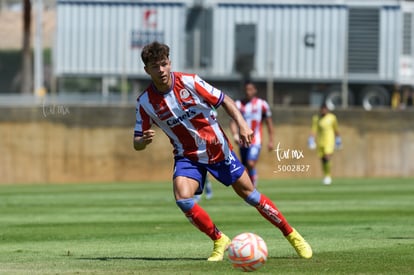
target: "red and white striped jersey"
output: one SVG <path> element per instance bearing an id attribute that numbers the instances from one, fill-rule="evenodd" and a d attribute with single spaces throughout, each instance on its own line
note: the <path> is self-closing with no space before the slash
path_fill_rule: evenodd
<path id="1" fill-rule="evenodd" d="M 144 131 L 149 129 L 153 123 L 160 127 L 169 138 L 174 148 L 173 152 L 175 156 L 181 156 L 186 157 L 193 161 L 207 164 L 216 163 L 225 160 L 230 154 L 232 147 L 216 119 L 216 112 L 215 108 L 219 107 L 224 99 L 224 93 L 209 84 L 203 80 L 197 75 L 176 72 L 172 72 L 172 86 L 169 92 L 163 94 L 157 90 L 154 84 L 150 84 L 144 92 L 137 98 L 136 113 L 135 136 L 142 136 Z"/>
<path id="2" fill-rule="evenodd" d="M 236 105 L 242 114 L 248 125 L 254 132 L 254 136 L 251 145 L 261 145 L 262 137 L 262 119 L 272 116 L 271 109 L 266 101 L 262 99 L 257 97 L 253 97 L 250 101 L 245 101 L 237 100 Z"/>

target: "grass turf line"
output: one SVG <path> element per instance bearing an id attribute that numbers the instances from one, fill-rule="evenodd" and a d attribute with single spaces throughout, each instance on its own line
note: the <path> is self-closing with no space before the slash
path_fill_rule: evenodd
<path id="1" fill-rule="evenodd" d="M 53 185 L 14 185 L 0 186 L 0 274 L 236 274 L 241 272 L 234 270 L 227 259 L 216 264 L 205 261 L 212 249 L 212 242 L 189 223 L 173 201 L 170 182 L 158 183 L 132 183 Z M 335 179 L 333 186 L 322 186 L 318 180 L 302 179 L 261 181 L 258 189 L 273 199 L 290 223 L 300 231 L 311 244 L 314 250 L 314 257 L 310 260 L 299 259 L 282 235 L 249 206 L 236 196 L 232 190 L 213 182 L 214 198 L 208 201 L 203 198 L 200 203 L 209 213 L 219 228 L 231 237 L 243 232 L 255 232 L 264 238 L 269 248 L 269 262 L 255 274 L 411 274 L 414 261 L 414 220 L 413 203 L 414 185 L 411 179 Z"/>

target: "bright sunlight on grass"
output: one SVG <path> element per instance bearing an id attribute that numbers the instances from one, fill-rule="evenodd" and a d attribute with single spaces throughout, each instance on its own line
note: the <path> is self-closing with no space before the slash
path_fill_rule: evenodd
<path id="1" fill-rule="evenodd" d="M 190 224 L 175 204 L 172 195 L 170 183 L 152 183 L 79 184 L 73 185 L 16 185 L 0 186 L 0 274 L 217 274 L 240 274 L 241 272 L 233 269 L 227 258 L 222 262 L 214 263 L 205 261 L 212 249 L 212 242 Z M 231 237 L 243 232 L 253 232 L 259 235 L 266 241 L 269 252 L 268 263 L 254 274 L 409 274 L 413 272 L 414 256 L 414 217 L 413 204 L 414 185 L 411 179 L 337 179 L 332 186 L 323 186 L 316 180 L 294 179 L 290 180 L 260 181 L 259 190 L 272 198 L 290 222 L 312 245 L 315 256 L 310 260 L 301 260 L 280 233 L 259 215 L 257 211 L 239 199 L 231 189 L 214 182 L 214 196 L 212 200 L 202 199 L 200 203 L 209 213 L 219 228 Z"/>

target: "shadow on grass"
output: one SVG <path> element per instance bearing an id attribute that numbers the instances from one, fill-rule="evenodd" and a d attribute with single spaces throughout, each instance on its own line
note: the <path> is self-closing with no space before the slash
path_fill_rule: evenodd
<path id="1" fill-rule="evenodd" d="M 101 261 L 120 260 L 134 260 L 153 261 L 175 261 L 179 260 L 190 261 L 200 261 L 200 260 L 204 261 L 207 259 L 203 258 L 191 258 L 187 257 L 187 258 L 167 257 L 94 257 L 90 258 L 77 258 L 80 260 L 90 260 Z"/>
<path id="2" fill-rule="evenodd" d="M 87 257 L 83 258 L 76 258 L 79 260 L 85 260 L 100 261 L 121 260 L 132 260 L 153 261 L 175 261 L 179 260 L 184 261 L 206 261 L 206 259 L 204 258 L 200 258 L 180 257 L 181 258 L 175 257 Z M 278 260 L 284 259 L 289 260 L 296 259 L 296 258 L 297 257 L 268 257 L 268 259 L 280 259 Z"/>

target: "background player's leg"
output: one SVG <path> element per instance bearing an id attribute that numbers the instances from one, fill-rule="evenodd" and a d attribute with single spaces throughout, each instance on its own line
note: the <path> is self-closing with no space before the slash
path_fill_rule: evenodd
<path id="1" fill-rule="evenodd" d="M 259 159 L 261 148 L 259 145 L 251 145 L 253 146 L 249 147 L 247 157 L 247 166 L 249 176 L 254 186 L 257 187 L 258 175 L 256 167 L 258 159 Z"/>
<path id="2" fill-rule="evenodd" d="M 323 157 L 322 160 L 323 172 L 325 176 L 330 176 L 331 172 L 331 164 L 329 158 L 325 157 Z"/>
<path id="3" fill-rule="evenodd" d="M 211 181 L 210 181 L 208 176 L 206 176 L 205 184 L 206 198 L 207 199 L 211 199 L 213 196 L 213 192 L 212 185 Z"/>
<path id="4" fill-rule="evenodd" d="M 254 187 L 258 186 L 257 185 L 257 181 L 258 177 L 256 167 L 255 169 L 256 161 L 252 160 L 250 160 L 247 162 L 247 166 L 246 166 L 248 173 L 250 179 L 253 184 Z"/>
<path id="5" fill-rule="evenodd" d="M 323 183 L 326 184 L 331 184 L 331 163 L 330 158 L 328 155 L 324 155 L 321 160 L 322 160 L 322 165 L 324 177 Z"/>

